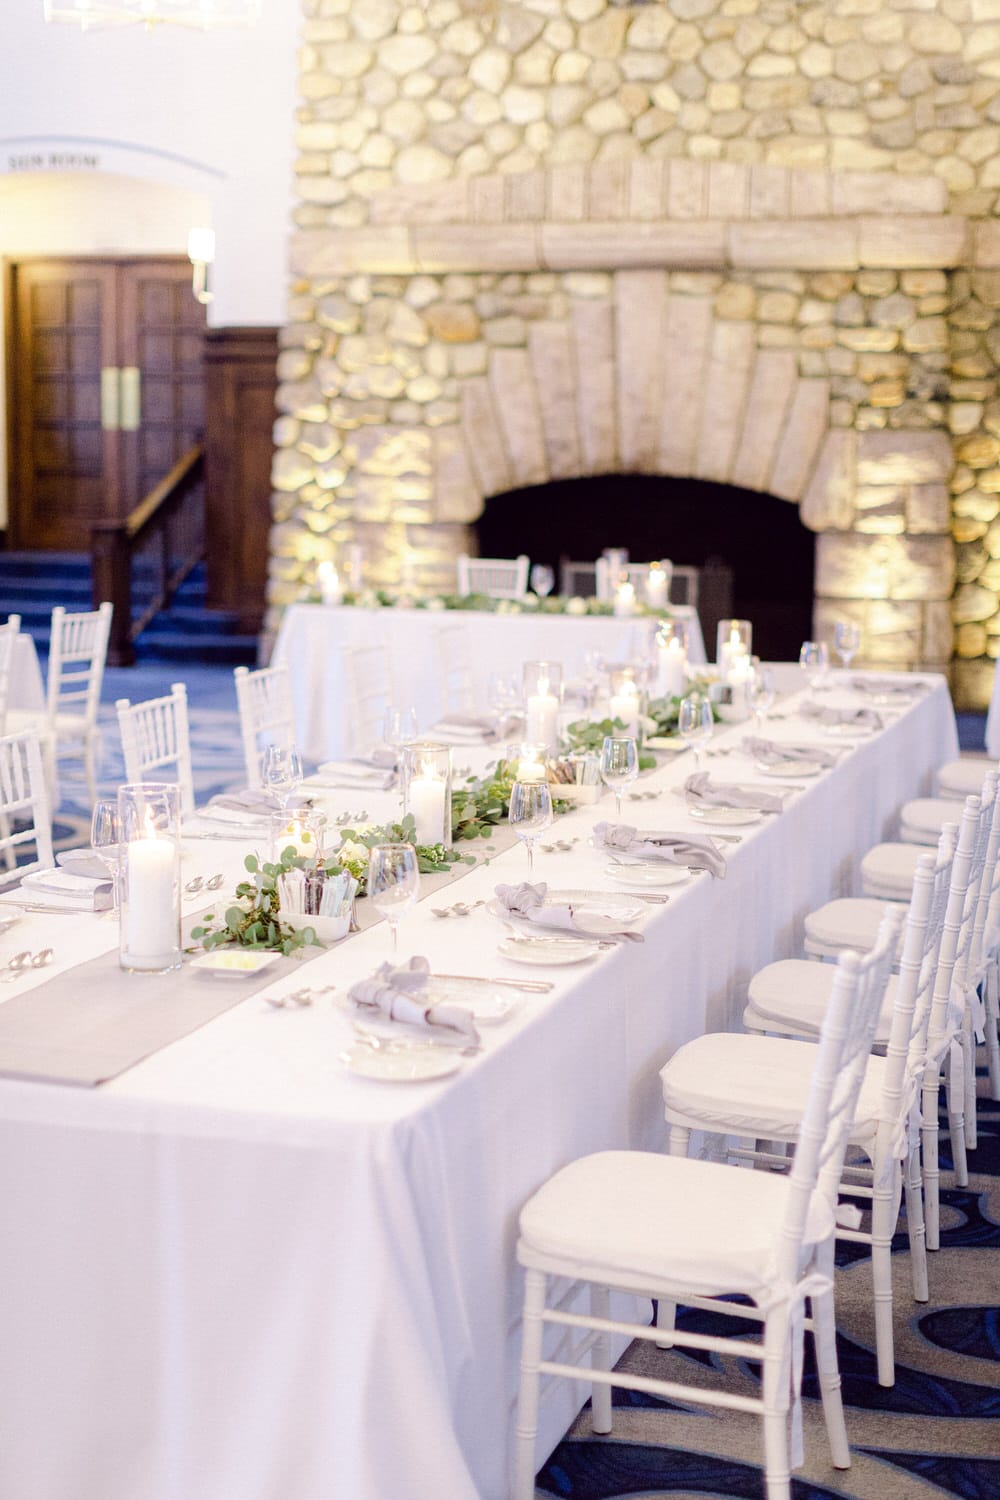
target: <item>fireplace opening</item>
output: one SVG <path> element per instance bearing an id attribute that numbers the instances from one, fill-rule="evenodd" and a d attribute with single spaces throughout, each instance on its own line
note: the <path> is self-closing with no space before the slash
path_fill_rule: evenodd
<path id="1" fill-rule="evenodd" d="M 755 654 L 770 660 L 797 660 L 800 644 L 812 634 L 815 553 L 814 536 L 800 521 L 797 506 L 764 493 L 711 482 L 640 475 L 610 475 L 558 481 L 491 496 L 477 525 L 478 550 L 482 556 L 510 557 L 526 552 L 534 563 L 549 563 L 558 578 L 561 560 L 590 561 L 609 547 L 626 548 L 633 563 L 663 558 L 700 569 L 698 610 L 710 657 L 713 653 L 717 620 L 731 615 L 752 621 Z"/>

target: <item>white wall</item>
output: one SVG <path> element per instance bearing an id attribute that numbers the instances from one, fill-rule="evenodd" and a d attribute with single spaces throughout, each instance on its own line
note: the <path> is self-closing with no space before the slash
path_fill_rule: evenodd
<path id="1" fill-rule="evenodd" d="M 198 221 L 216 229 L 217 251 L 209 325 L 279 325 L 285 318 L 287 246 L 291 207 L 299 0 L 263 0 L 261 19 L 255 28 L 204 33 L 167 25 L 149 33 L 139 27 L 84 33 L 72 26 L 44 24 L 42 0 L 0 0 L 0 255 L 186 252 L 186 228 Z M 6 522 L 6 463 L 0 451 L 0 526 Z"/>

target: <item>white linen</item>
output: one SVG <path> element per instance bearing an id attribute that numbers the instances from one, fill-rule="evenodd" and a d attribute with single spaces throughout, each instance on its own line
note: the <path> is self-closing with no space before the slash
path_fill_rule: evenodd
<path id="1" fill-rule="evenodd" d="M 394 690 L 406 703 L 416 705 L 422 734 L 448 713 L 435 641 L 436 632 L 446 625 L 460 625 L 468 647 L 478 708 L 486 708 L 490 674 L 519 678 L 524 660 L 541 659 L 562 662 L 564 682 L 583 673 L 585 651 L 599 651 L 610 659 L 633 660 L 638 640 L 654 628 L 653 619 L 530 614 L 504 615 L 474 611 L 448 612 L 408 609 L 342 607 L 300 604 L 285 610 L 270 664 L 287 664 L 290 669 L 297 741 L 307 760 L 316 761 L 344 756 L 350 752 L 349 726 L 344 723 L 343 705 L 348 702 L 341 647 L 382 644 L 388 656 Z M 690 634 L 689 661 L 704 663 L 705 653 L 697 618 L 692 612 L 687 622 Z"/>
<path id="2" fill-rule="evenodd" d="M 0 1239 L 0 1277 L 5 1307 L 0 1376 L 5 1435 L 0 1451 L 0 1494 L 41 1500 L 319 1500 L 330 1495 L 358 1500 L 503 1500 L 516 1381 L 522 1279 L 513 1259 L 518 1209 L 555 1170 L 591 1151 L 665 1148 L 658 1068 L 684 1040 L 738 1025 L 748 972 L 800 951 L 803 914 L 830 897 L 863 848 L 890 834 L 898 801 L 928 791 L 934 766 L 958 753 L 954 721 L 943 678 L 934 688 L 788 802 L 785 813 L 746 830 L 728 852 L 726 881 L 697 877 L 647 913 L 644 943 L 618 946 L 585 965 L 541 971 L 555 983 L 551 995 L 526 997 L 504 1024 L 482 1029 L 483 1051 L 441 1082 L 390 1085 L 348 1076 L 337 1055 L 351 1040 L 351 1016 L 320 995 L 310 1007 L 273 1008 L 260 993 L 96 1091 L 14 1082 L 0 1086 L 0 1201 L 11 1206 Z M 423 902 L 400 926 L 401 953 L 425 953 L 435 972 L 524 976 L 524 969 L 494 953 L 503 929 L 483 908 L 463 919 L 437 919 Z M 61 968 L 114 946 L 118 928 L 93 916 L 27 917 L 4 938 L 0 956 L 50 943 Z M 389 932 L 381 923 L 312 961 L 306 975 L 278 981 L 271 991 L 334 983 L 340 995 L 389 956 Z M 588 888 L 606 884 L 607 853 L 586 843 L 602 807 L 576 809 L 559 826 L 579 837 L 571 855 L 536 853 L 538 879 Z M 498 880 L 524 878 L 524 851 L 515 847 L 461 878 L 461 900 L 489 899 Z M 561 1381 L 542 1399 L 540 1462 L 573 1417 L 574 1385 Z M 185 876 L 238 871 L 244 846 L 217 842 L 185 846 Z M 646 785 L 680 786 L 688 767 L 668 763 Z M 802 739 L 803 722 L 791 717 L 768 726 L 775 738 Z M 750 768 L 737 749 L 726 766 L 736 777 Z M 675 798 L 670 820 L 687 827 L 688 813 Z M 738 747 L 742 725 L 715 737 Z M 45 983 L 43 970 L 18 985 Z"/>

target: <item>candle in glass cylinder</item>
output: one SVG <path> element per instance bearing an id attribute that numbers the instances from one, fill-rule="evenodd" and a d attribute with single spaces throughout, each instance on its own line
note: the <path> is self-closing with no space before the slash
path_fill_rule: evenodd
<path id="1" fill-rule="evenodd" d="M 339 576 L 336 568 L 332 562 L 328 560 L 320 563 L 317 572 L 322 601 L 325 605 L 337 605 L 341 602 L 342 594 Z"/>
<path id="2" fill-rule="evenodd" d="M 681 697 L 684 693 L 686 682 L 687 653 L 682 642 L 678 636 L 673 636 L 667 641 L 657 641 L 657 695 L 661 697 Z"/>
<path id="3" fill-rule="evenodd" d="M 645 586 L 646 603 L 652 608 L 657 609 L 665 607 L 667 600 L 667 573 L 660 562 L 651 562 L 649 569 Z"/>
<path id="4" fill-rule="evenodd" d="M 175 895 L 175 843 L 170 839 L 158 836 L 147 815 L 145 836 L 130 840 L 127 851 L 127 897 L 123 913 L 127 924 L 126 947 L 131 959 L 158 961 L 176 947 L 178 935 Z"/>
<path id="5" fill-rule="evenodd" d="M 618 585 L 615 596 L 614 605 L 614 612 L 616 616 L 630 616 L 635 613 L 636 606 L 635 589 L 631 581 L 625 580 Z"/>
<path id="6" fill-rule="evenodd" d="M 640 709 L 639 693 L 634 682 L 627 680 L 621 684 L 618 694 L 611 697 L 609 706 L 610 716 L 613 720 L 619 720 L 625 725 L 624 734 L 634 738 L 638 736 Z"/>
<path id="7" fill-rule="evenodd" d="M 407 790 L 407 809 L 414 819 L 415 828 L 414 835 L 415 842 L 420 845 L 436 845 L 444 842 L 447 812 L 446 782 L 427 769 L 410 779 Z"/>
<path id="8" fill-rule="evenodd" d="M 559 710 L 558 699 L 550 692 L 547 679 L 543 678 L 538 681 L 536 692 L 528 696 L 525 707 L 525 736 L 527 741 L 543 745 L 548 752 L 554 754 L 558 748 L 558 720 Z"/>
<path id="9" fill-rule="evenodd" d="M 540 781 L 546 779 L 545 756 L 545 747 L 533 745 L 522 745 L 516 761 L 516 780 L 523 782 Z"/>

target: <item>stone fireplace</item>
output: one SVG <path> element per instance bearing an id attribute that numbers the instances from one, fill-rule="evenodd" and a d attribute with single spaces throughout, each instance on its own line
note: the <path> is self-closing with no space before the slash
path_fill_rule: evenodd
<path id="1" fill-rule="evenodd" d="M 553 481 L 616 473 L 708 481 L 777 496 L 816 534 L 815 629 L 828 633 L 833 617 L 857 617 L 868 662 L 952 668 L 959 703 L 983 702 L 1000 640 L 1000 418 L 995 363 L 1000 235 L 963 175 L 909 150 L 902 168 L 889 147 L 862 146 L 946 85 L 989 111 L 1000 86 L 973 88 L 987 38 L 981 25 L 947 32 L 930 13 L 885 20 L 879 40 L 857 6 L 833 30 L 815 31 L 830 7 L 698 0 L 625 6 L 601 0 L 426 0 L 420 7 L 393 0 L 305 0 L 298 224 L 291 241 L 292 292 L 280 359 L 270 586 L 271 619 L 345 543 L 361 542 L 371 585 L 396 584 L 405 558 L 425 590 L 451 588 L 455 562 L 489 496 Z M 1000 131 L 982 122 L 982 147 Z M 727 114 L 745 133 L 725 135 Z"/>

